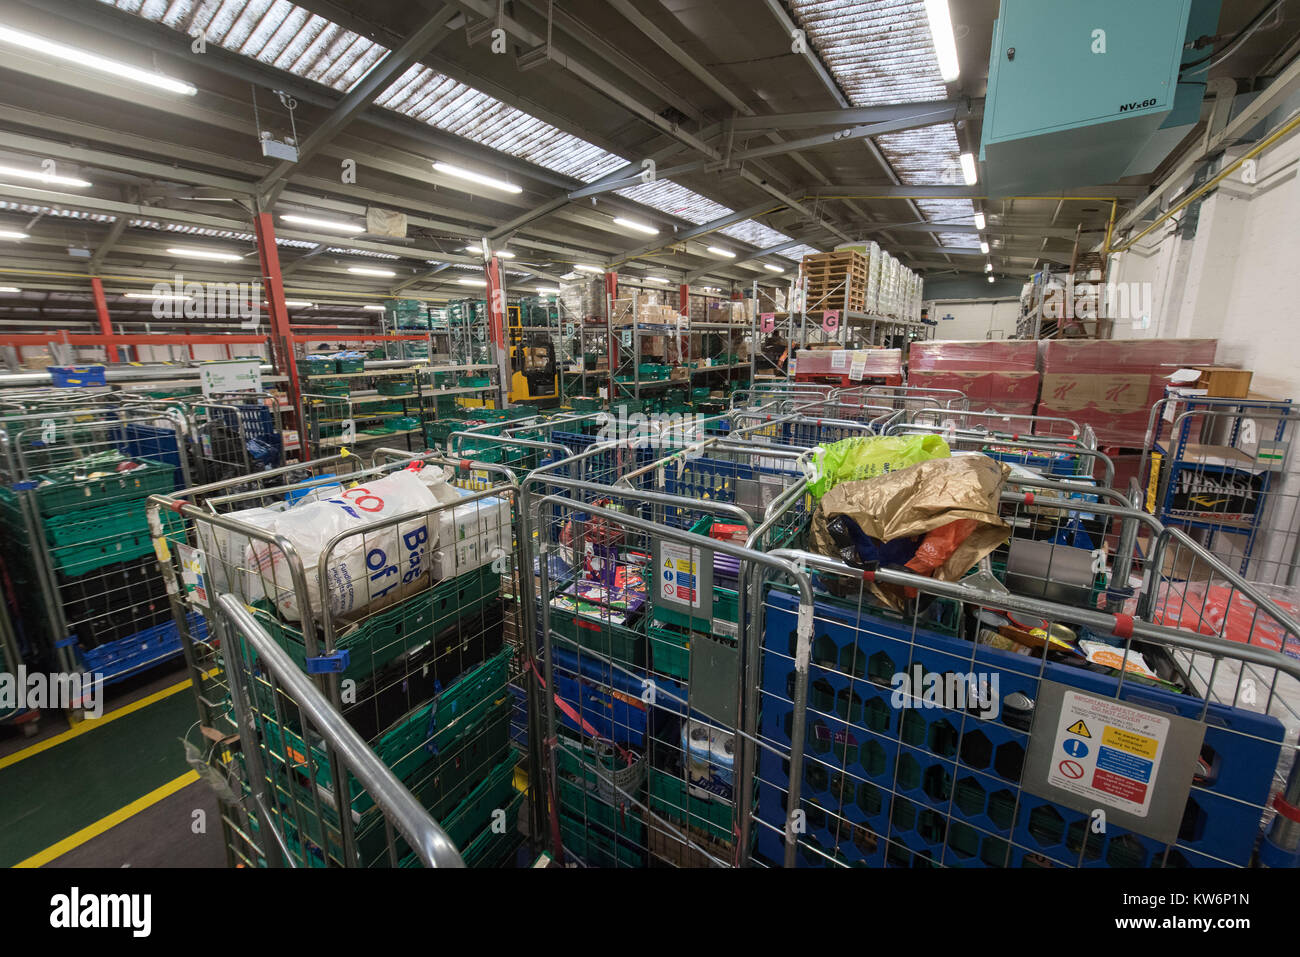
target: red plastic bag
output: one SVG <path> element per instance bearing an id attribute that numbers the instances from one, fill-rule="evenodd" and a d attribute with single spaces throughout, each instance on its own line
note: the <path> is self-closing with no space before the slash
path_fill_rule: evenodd
<path id="1" fill-rule="evenodd" d="M 930 576 L 936 568 L 942 566 L 968 536 L 969 537 L 980 524 L 972 519 L 960 519 L 935 528 L 926 534 L 912 559 L 907 562 L 905 567 L 919 575 Z"/>

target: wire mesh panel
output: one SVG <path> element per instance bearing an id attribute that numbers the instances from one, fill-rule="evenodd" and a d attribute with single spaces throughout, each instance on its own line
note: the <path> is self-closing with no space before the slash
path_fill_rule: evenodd
<path id="1" fill-rule="evenodd" d="M 188 403 L 194 456 L 197 463 L 196 473 L 200 480 L 209 484 L 276 468 L 285 463 L 278 400 L 268 393 L 250 393 L 216 394 L 194 398 Z"/>
<path id="2" fill-rule="evenodd" d="M 63 672 L 87 671 L 108 684 L 179 654 L 180 642 L 154 556 L 144 505 L 148 495 L 188 485 L 183 419 L 173 413 L 103 404 L 10 416 L 0 436 L 7 480 L 0 492 L 0 509 L 5 521 L 4 550 L 6 584 L 20 617 L 19 629 L 26 659 Z"/>
<path id="3" fill-rule="evenodd" d="M 951 428 L 960 430 L 985 431 L 996 437 L 1007 438 L 1034 437 L 1038 440 L 1080 440 L 1085 447 L 1096 448 L 1096 441 L 1090 426 L 1082 426 L 1073 420 L 1067 418 L 1016 413 L 1005 413 L 993 410 L 975 411 L 960 409 L 911 409 L 900 422 L 928 427 L 935 431 Z"/>
<path id="4" fill-rule="evenodd" d="M 1300 480 L 1293 471 L 1291 449 L 1300 417 L 1289 401 L 1200 397 L 1168 397 L 1153 408 L 1139 478 L 1145 482 L 1147 507 L 1165 524 L 1181 528 L 1204 547 L 1251 580 L 1282 587 L 1295 584 L 1300 555 Z"/>
<path id="5" fill-rule="evenodd" d="M 546 735 L 552 749 L 547 782 L 557 854 L 588 867 L 734 866 L 749 856 L 739 840 L 739 788 L 751 779 L 739 766 L 740 687 L 746 631 L 744 583 L 751 562 L 768 562 L 787 575 L 794 570 L 740 544 L 753 530 L 752 520 L 739 505 L 717 501 L 693 501 L 653 492 L 657 518 L 639 517 L 635 491 L 572 481 L 565 484 L 568 497 L 524 495 L 536 515 L 554 516 L 537 529 L 540 664 L 545 690 Z M 690 531 L 665 526 L 666 511 L 692 508 Z"/>
<path id="6" fill-rule="evenodd" d="M 801 601 L 783 589 L 760 589 L 763 619 L 758 704 L 747 716 L 758 735 L 755 860 L 762 864 L 786 863 L 785 835 L 796 815 L 800 866 L 1105 867 L 1296 866 L 1300 835 L 1289 815 L 1300 795 L 1294 765 L 1299 727 L 1295 721 L 1300 662 L 1283 651 L 1298 633 L 1291 610 L 1274 604 L 1185 537 L 1129 506 L 1115 491 L 1029 477 L 1002 494 L 999 515 L 1009 539 L 959 582 L 918 576 L 909 566 L 868 565 L 792 549 L 772 553 L 815 573 L 810 667 L 804 679 L 797 666 Z M 1207 574 L 1249 622 L 1237 636 L 1198 626 L 1191 597 Z M 1157 601 L 1161 543 L 1186 549 L 1184 568 L 1197 574 Z"/>
<path id="7" fill-rule="evenodd" d="M 223 637 L 233 712 L 238 716 L 240 749 L 235 757 L 239 772 L 215 779 L 230 798 L 223 808 L 223 822 L 239 842 L 231 846 L 239 863 L 248 866 L 416 866 L 459 867 L 479 849 L 467 845 L 462 858 L 453 835 L 462 833 L 465 825 L 453 814 L 445 831 L 351 727 L 234 595 L 219 596 L 213 624 Z M 345 768 L 352 807 L 339 814 L 340 801 L 333 788 L 337 768 Z M 351 811 L 359 805 L 365 809 L 354 821 Z"/>
<path id="8" fill-rule="evenodd" d="M 521 756 L 512 746 L 511 717 L 518 705 L 510 690 L 519 637 L 529 634 L 507 610 L 505 596 L 519 596 L 515 487 L 498 466 L 496 486 L 472 490 L 447 461 L 424 455 L 334 475 L 333 470 L 357 457 L 340 456 L 311 463 L 314 474 L 305 481 L 259 489 L 222 495 L 212 488 L 198 490 L 204 507 L 158 498 L 159 515 L 177 510 L 186 522 L 179 530 L 155 529 L 164 543 L 179 614 L 201 600 L 194 583 L 196 559 L 206 588 L 229 592 L 246 605 L 253 617 L 304 674 L 312 675 L 334 708 L 428 811 L 440 820 L 470 864 L 491 865 L 508 857 L 520 839 L 519 811 L 526 801 L 515 780 Z M 199 686 L 200 730 L 209 741 L 222 742 L 238 731 L 228 672 L 223 671 L 221 650 L 200 634 L 190 633 L 195 673 L 219 672 Z M 382 833 L 371 803 L 326 760 L 316 761 L 334 794 L 347 794 L 358 835 Z M 214 746 L 207 758 L 222 776 L 246 773 Z M 241 831 L 227 829 L 233 859 L 256 855 Z M 325 839 L 312 837 L 322 862 L 339 863 Z M 306 747 L 302 731 L 290 723 L 275 732 Z M 268 700 L 259 701 L 266 714 L 274 712 Z"/>

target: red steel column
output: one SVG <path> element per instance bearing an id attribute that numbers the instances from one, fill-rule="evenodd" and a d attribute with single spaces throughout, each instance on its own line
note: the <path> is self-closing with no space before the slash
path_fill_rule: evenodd
<path id="1" fill-rule="evenodd" d="M 91 277 L 92 294 L 98 318 L 99 327 L 102 334 L 106 336 L 112 336 L 111 323 L 101 279 L 97 277 Z M 107 343 L 105 348 L 107 360 L 114 363 L 119 362 L 119 355 L 115 345 Z"/>
<path id="2" fill-rule="evenodd" d="M 507 408 L 509 403 L 510 367 L 506 335 L 506 295 L 499 260 L 494 254 L 485 265 L 486 291 L 489 319 L 489 339 L 492 345 L 499 372 L 499 389 L 498 408 Z"/>
<path id="3" fill-rule="evenodd" d="M 301 389 L 295 358 L 293 341 L 284 293 L 272 217 L 268 211 L 255 214 L 254 224 L 261 275 L 271 328 L 271 350 L 275 369 L 289 378 L 288 399 L 295 412 L 295 426 L 299 435 L 300 456 L 306 462 L 310 457 L 305 429 L 305 420 L 301 413 L 302 406 Z"/>

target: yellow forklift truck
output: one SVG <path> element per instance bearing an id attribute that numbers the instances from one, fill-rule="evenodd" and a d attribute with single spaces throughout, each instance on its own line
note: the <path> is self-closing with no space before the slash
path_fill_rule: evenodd
<path id="1" fill-rule="evenodd" d="M 507 308 L 511 374 L 508 396 L 510 402 L 536 402 L 559 399 L 559 390 L 555 346 L 548 328 L 527 328 L 522 326 L 520 306 L 510 304 Z"/>

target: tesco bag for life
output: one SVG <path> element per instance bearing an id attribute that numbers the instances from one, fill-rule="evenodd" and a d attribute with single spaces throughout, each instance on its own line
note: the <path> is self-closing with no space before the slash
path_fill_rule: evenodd
<path id="1" fill-rule="evenodd" d="M 318 570 L 320 554 L 331 539 L 353 527 L 359 532 L 340 541 L 331 554 L 323 583 L 332 615 L 346 617 L 363 609 L 388 605 L 427 584 L 437 532 L 435 517 L 432 529 L 428 513 L 440 503 L 427 482 L 415 471 L 405 469 L 378 479 L 352 486 L 327 499 L 301 504 L 284 512 L 253 521 L 273 534 L 285 537 L 297 551 L 305 573 L 308 599 L 316 616 L 322 608 Z M 245 552 L 248 567 L 256 570 L 271 601 L 285 621 L 299 621 L 303 619 L 285 555 L 279 548 L 253 541 Z M 425 512 L 420 518 L 363 532 L 363 527 L 410 512 Z"/>

